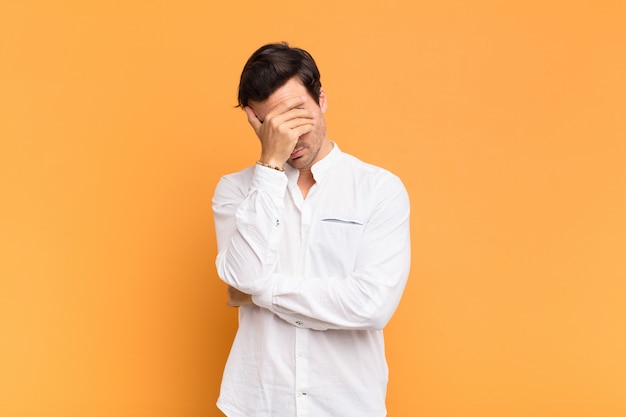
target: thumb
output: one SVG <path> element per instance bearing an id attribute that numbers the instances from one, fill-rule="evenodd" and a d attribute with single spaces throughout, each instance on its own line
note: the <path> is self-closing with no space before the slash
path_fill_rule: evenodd
<path id="1" fill-rule="evenodd" d="M 245 106 L 244 109 L 247 115 L 248 121 L 255 131 L 256 132 L 258 132 L 262 125 L 262 123 L 258 118 L 253 110 L 249 106 Z"/>

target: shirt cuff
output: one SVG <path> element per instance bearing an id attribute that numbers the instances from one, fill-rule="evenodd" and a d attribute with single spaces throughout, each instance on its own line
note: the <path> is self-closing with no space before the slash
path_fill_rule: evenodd
<path id="1" fill-rule="evenodd" d="M 257 164 L 255 167 L 252 183 L 252 187 L 266 192 L 277 197 L 282 197 L 284 196 L 288 180 L 284 172 L 262 166 Z"/>
<path id="2" fill-rule="evenodd" d="M 269 288 L 265 289 L 262 293 L 252 295 L 252 302 L 259 307 L 267 309 L 272 311 L 273 307 L 273 295 L 274 291 L 273 289 L 274 285 L 270 285 Z"/>

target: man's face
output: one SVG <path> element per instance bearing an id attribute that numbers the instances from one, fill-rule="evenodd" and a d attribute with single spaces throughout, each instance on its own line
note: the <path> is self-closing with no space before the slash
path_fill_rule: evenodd
<path id="1" fill-rule="evenodd" d="M 314 113 L 314 126 L 313 130 L 303 135 L 299 138 L 291 155 L 287 161 L 288 164 L 297 169 L 308 169 L 315 163 L 326 155 L 333 148 L 326 135 L 326 128 L 323 113 L 325 113 L 327 105 L 324 90 L 321 91 L 318 105 L 297 77 L 293 77 L 285 84 L 274 92 L 266 100 L 259 102 L 250 100 L 249 105 L 255 113 L 259 120 L 264 120 L 266 115 L 279 103 L 289 98 L 294 97 L 306 96 L 309 98 L 301 107 Z"/>

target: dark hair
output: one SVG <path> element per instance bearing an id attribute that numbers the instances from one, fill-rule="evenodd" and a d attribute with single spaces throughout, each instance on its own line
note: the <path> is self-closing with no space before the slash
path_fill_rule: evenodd
<path id="1" fill-rule="evenodd" d="M 291 77 L 297 76 L 314 100 L 319 104 L 319 97 L 321 88 L 320 73 L 312 56 L 305 50 L 289 46 L 286 42 L 268 44 L 263 46 L 253 53 L 244 66 L 240 79 L 238 94 L 238 106 L 242 108 L 248 105 L 249 101 L 262 101 L 266 99 L 275 91 L 286 83 Z"/>

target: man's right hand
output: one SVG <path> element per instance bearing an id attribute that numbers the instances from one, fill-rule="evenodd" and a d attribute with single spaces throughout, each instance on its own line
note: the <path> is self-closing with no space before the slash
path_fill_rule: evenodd
<path id="1" fill-rule="evenodd" d="M 305 96 L 288 98 L 280 102 L 265 115 L 262 121 L 250 106 L 244 107 L 250 124 L 259 138 L 262 146 L 260 161 L 271 166 L 282 167 L 289 158 L 295 147 L 299 138 L 313 129 L 314 125 L 313 113 L 309 110 L 300 107 L 309 99 Z"/>
<path id="2" fill-rule="evenodd" d="M 231 286 L 227 286 L 227 292 L 228 296 L 227 305 L 230 307 L 238 307 L 252 304 L 252 299 L 251 295 L 242 292 L 238 290 Z"/>

